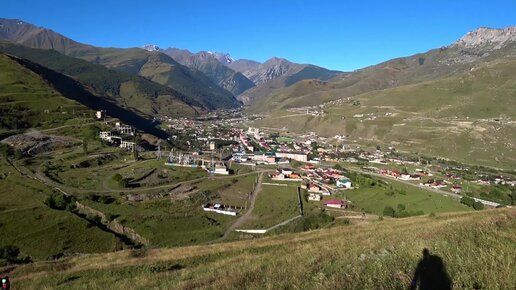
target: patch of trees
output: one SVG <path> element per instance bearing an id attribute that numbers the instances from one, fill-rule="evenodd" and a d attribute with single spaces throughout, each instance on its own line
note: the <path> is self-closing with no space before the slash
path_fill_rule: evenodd
<path id="1" fill-rule="evenodd" d="M 4 261 L 8 263 L 6 264 L 17 263 L 29 263 L 32 261 L 31 257 L 20 257 L 20 250 L 17 246 L 11 245 L 8 245 L 0 247 L 0 267 L 3 263 L 1 262 Z"/>
<path id="2" fill-rule="evenodd" d="M 407 210 L 406 206 L 403 204 L 398 204 L 395 210 L 393 207 L 389 206 L 384 207 L 383 214 L 383 216 L 386 216 L 398 218 L 410 217 L 413 216 L 424 215 L 424 213 L 422 210 L 414 211 Z"/>
<path id="3" fill-rule="evenodd" d="M 47 198 L 44 202 L 47 206 L 53 209 L 60 210 L 67 210 L 71 211 L 75 209 L 75 206 L 76 198 L 72 196 L 68 196 L 60 192 L 54 191 L 51 195 L 47 197 Z"/>
<path id="4" fill-rule="evenodd" d="M 407 194 L 405 190 L 399 189 L 392 189 L 392 186 L 390 190 L 385 192 L 385 195 L 390 196 L 394 196 L 396 194 L 405 195 Z"/>
<path id="5" fill-rule="evenodd" d="M 302 223 L 303 231 L 311 230 L 320 228 L 334 221 L 334 217 L 330 216 L 325 211 L 321 211 L 321 212 L 315 215 L 308 215 L 302 218 Z"/>
<path id="6" fill-rule="evenodd" d="M 109 195 L 101 195 L 95 194 L 91 194 L 87 196 L 87 199 L 98 203 L 109 204 L 113 203 L 116 199 L 113 197 Z"/>
<path id="7" fill-rule="evenodd" d="M 114 175 L 112 179 L 117 182 L 118 186 L 121 187 L 127 187 L 129 182 L 128 181 L 127 179 L 123 178 L 121 174 L 118 173 Z"/>
<path id="8" fill-rule="evenodd" d="M 515 205 L 514 195 L 516 194 L 516 190 L 514 189 L 509 189 L 502 186 L 496 186 L 489 191 L 485 191 L 480 193 L 480 197 L 484 199 L 496 202 L 505 205 Z"/>
<path id="9" fill-rule="evenodd" d="M 0 155 L 3 157 L 7 158 L 13 155 L 14 153 L 14 149 L 10 146 L 8 144 L 0 143 Z"/>
<path id="10" fill-rule="evenodd" d="M 362 174 L 350 171 L 347 174 L 347 175 L 353 183 L 357 184 L 363 187 L 367 187 L 382 186 L 384 185 L 384 181 L 380 180 L 378 180 L 367 174 Z"/>
<path id="11" fill-rule="evenodd" d="M 473 198 L 464 196 L 466 197 L 462 197 L 460 201 L 461 203 L 473 208 L 476 210 L 480 210 L 484 209 L 484 205 L 480 202 L 479 201 L 475 201 Z"/>

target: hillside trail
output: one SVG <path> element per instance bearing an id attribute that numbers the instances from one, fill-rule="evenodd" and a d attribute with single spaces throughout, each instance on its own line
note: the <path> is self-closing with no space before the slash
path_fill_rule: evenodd
<path id="1" fill-rule="evenodd" d="M 258 195 L 262 190 L 263 187 L 262 184 L 264 172 L 261 172 L 258 178 L 257 184 L 256 185 L 252 193 L 249 207 L 245 214 L 244 214 L 237 219 L 225 232 L 223 236 L 215 240 L 208 242 L 210 243 L 214 243 L 219 242 L 225 240 L 230 233 L 248 221 L 254 209 L 256 201 Z"/>

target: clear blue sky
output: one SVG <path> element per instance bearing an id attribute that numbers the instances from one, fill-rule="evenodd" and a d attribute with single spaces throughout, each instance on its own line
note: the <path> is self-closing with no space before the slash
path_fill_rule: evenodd
<path id="1" fill-rule="evenodd" d="M 188 0 L 182 1 L 142 0 L 89 0 L 85 1 L 71 0 L 6 0 L 1 4 L 0 17 L 15 18 L 52 29 L 77 41 L 98 46 L 131 47 L 152 43 L 164 47 L 186 48 L 192 51 L 206 50 L 228 52 L 235 58 L 244 58 L 264 61 L 273 56 L 283 57 L 299 63 L 311 63 L 329 68 L 347 71 L 378 63 L 396 57 L 409 55 L 452 43 L 467 32 L 481 26 L 501 28 L 516 25 L 516 1 L 474 1 L 431 1 L 400 1 L 290 0 L 264 0 L 210 1 Z"/>

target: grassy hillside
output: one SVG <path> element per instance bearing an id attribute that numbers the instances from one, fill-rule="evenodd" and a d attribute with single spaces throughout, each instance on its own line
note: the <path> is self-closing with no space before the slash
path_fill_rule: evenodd
<path id="1" fill-rule="evenodd" d="M 36 74 L 20 65 L 6 55 L 0 54 L 0 99 L 0 132 L 5 131 L 20 130 L 34 127 L 47 128 L 60 125 L 67 121 L 83 114 L 92 114 L 92 111 L 76 102 L 65 98 L 40 77 Z"/>
<path id="2" fill-rule="evenodd" d="M 26 59 L 44 66 L 63 74 L 74 77 L 93 90 L 95 94 L 105 97 L 125 107 L 132 107 L 145 114 L 150 115 L 157 113 L 171 114 L 190 115 L 195 114 L 195 108 L 202 108 L 200 103 L 170 88 L 152 82 L 144 78 L 135 76 L 114 70 L 110 70 L 103 66 L 90 63 L 86 61 L 66 56 L 53 50 L 34 49 L 10 43 L 4 42 L 0 44 L 0 51 Z"/>
<path id="3" fill-rule="evenodd" d="M 52 190 L 38 182 L 23 177 L 11 166 L 6 162 L 5 158 L 0 157 L 0 232 L 0 247 L 11 245 L 18 247 L 24 256 L 30 256 L 34 259 L 43 260 L 55 255 L 66 253 L 90 253 L 107 252 L 122 248 L 122 244 L 111 234 L 102 231 L 69 211 L 52 209 L 44 204 L 45 199 L 51 194 Z"/>
<path id="4" fill-rule="evenodd" d="M 258 112 L 263 109 L 266 110 L 274 110 L 279 108 L 277 101 L 273 96 L 287 94 L 292 89 L 298 90 L 300 87 L 304 87 L 303 83 L 307 83 L 311 84 L 329 80 L 338 75 L 345 75 L 341 72 L 328 70 L 323 68 L 312 65 L 304 65 L 289 63 L 295 68 L 288 72 L 284 75 L 268 81 L 248 90 L 239 96 L 238 99 L 242 100 L 246 105 L 250 105 L 253 112 Z M 323 100 L 315 100 L 315 102 L 320 102 Z M 274 104 L 267 103 L 272 100 Z M 259 68 L 256 72 L 260 72 Z"/>
<path id="5" fill-rule="evenodd" d="M 252 96 L 255 100 L 250 108 L 251 112 L 267 112 L 272 110 L 319 105 L 325 102 L 351 97 L 370 92 L 445 78 L 468 72 L 471 68 L 486 62 L 505 59 L 516 56 L 516 43 L 511 43 L 501 49 L 493 51 L 487 51 L 471 49 L 464 49 L 452 46 L 437 49 L 407 57 L 393 59 L 383 63 L 348 73 L 338 75 L 327 82 L 322 82 L 310 80 L 305 80 L 287 88 L 272 87 L 261 93 L 257 91 L 256 95 Z"/>
<path id="6" fill-rule="evenodd" d="M 481 164 L 504 168 L 512 168 L 516 160 L 514 141 L 516 137 L 516 112 L 512 108 L 516 107 L 516 81 L 513 76 L 516 71 L 516 58 L 512 57 L 477 65 L 466 73 L 458 74 L 446 78 L 362 94 L 338 103 L 329 103 L 322 108 L 312 108 L 308 111 L 318 110 L 323 113 L 317 116 L 281 110 L 271 113 L 269 117 L 256 123 L 257 125 L 280 128 L 286 127 L 295 132 L 313 131 L 325 136 L 333 136 L 337 134 L 349 135 L 351 142 L 386 145 L 391 144 L 400 149 L 412 152 L 422 152 L 430 155 L 446 157 L 468 163 Z M 287 98 L 284 102 L 296 102 L 297 98 Z M 329 83 L 318 83 L 323 88 Z"/>
<path id="7" fill-rule="evenodd" d="M 95 64 L 98 64 L 134 75 L 152 78 L 159 74 L 166 74 L 166 81 L 159 84 L 168 86 L 192 100 L 196 100 L 209 109 L 224 107 L 234 107 L 240 105 L 231 93 L 216 85 L 200 72 L 192 71 L 178 63 L 163 53 L 157 52 L 150 52 L 137 48 L 122 49 L 116 48 L 101 48 L 77 42 L 51 30 L 35 26 L 25 22 L 13 19 L 6 19 L 0 18 L 0 39 L 24 45 L 28 47 L 42 49 L 51 49 L 72 57 L 79 58 Z M 146 72 L 142 73 L 141 68 L 147 64 Z"/>
<path id="8" fill-rule="evenodd" d="M 368 224 L 338 227 L 297 234 L 281 235 L 267 238 L 219 244 L 178 248 L 131 251 L 68 258 L 54 262 L 44 262 L 18 267 L 10 272 L 14 286 L 25 289 L 55 288 L 60 289 L 150 288 L 187 289 L 197 288 L 206 289 L 337 289 L 408 289 L 423 248 L 428 248 L 432 254 L 441 258 L 444 264 L 443 275 L 448 276 L 456 289 L 471 289 L 476 286 L 482 289 L 513 289 L 516 272 L 514 265 L 516 234 L 516 213 L 513 208 L 470 213 L 440 214 L 436 216 L 379 221 Z"/>
<path id="9" fill-rule="evenodd" d="M 147 118 L 143 117 L 141 112 L 126 109 L 106 98 L 97 96 L 91 93 L 89 89 L 79 82 L 69 77 L 45 67 L 24 59 L 11 56 L 6 56 L 16 63 L 8 62 L 7 66 L 13 73 L 10 80 L 6 82 L 6 96 L 4 105 L 8 114 L 10 114 L 10 120 L 15 120 L 14 126 L 21 126 L 15 122 L 23 122 L 21 128 L 25 129 L 31 127 L 42 127 L 43 123 L 39 122 L 35 122 L 23 124 L 25 115 L 29 116 L 42 113 L 47 115 L 41 117 L 47 124 L 50 127 L 62 124 L 64 120 L 77 118 L 80 111 L 76 112 L 73 107 L 71 111 L 63 111 L 61 105 L 57 105 L 58 112 L 64 115 L 69 114 L 69 117 L 53 117 L 48 115 L 51 110 L 42 105 L 48 96 L 37 92 L 41 82 L 46 82 L 44 86 L 46 90 L 50 90 L 54 92 L 53 96 L 59 95 L 64 96 L 53 101 L 57 102 L 69 103 L 66 99 L 73 100 L 83 105 L 81 109 L 89 108 L 93 110 L 106 110 L 110 116 L 117 118 L 127 124 L 147 133 L 152 134 L 160 138 L 165 139 L 168 137 L 167 133 L 157 127 L 152 121 Z M 10 94 L 9 91 L 19 89 L 19 80 L 24 79 L 26 74 L 32 74 L 35 78 L 28 78 L 22 87 L 22 93 L 15 95 Z M 26 102 L 24 107 L 15 104 L 19 99 L 23 100 L 28 99 L 31 101 Z M 93 111 L 90 111 L 81 115 L 91 120 L 93 116 Z M 25 95 L 24 92 L 33 90 L 33 94 Z M 14 129 L 12 125 L 6 126 L 7 129 Z M 35 81 L 34 86 L 32 81 Z"/>

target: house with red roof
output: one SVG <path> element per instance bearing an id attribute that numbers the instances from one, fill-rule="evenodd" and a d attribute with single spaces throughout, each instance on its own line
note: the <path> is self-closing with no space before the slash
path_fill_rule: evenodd
<path id="1" fill-rule="evenodd" d="M 337 208 L 346 208 L 347 206 L 347 202 L 342 200 L 332 199 L 324 201 L 323 200 L 322 204 L 328 207 Z"/>

